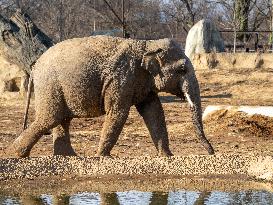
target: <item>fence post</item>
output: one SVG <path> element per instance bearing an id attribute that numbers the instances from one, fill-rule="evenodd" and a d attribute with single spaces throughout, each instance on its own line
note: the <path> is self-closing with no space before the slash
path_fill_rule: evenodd
<path id="1" fill-rule="evenodd" d="M 234 30 L 234 38 L 233 45 L 234 43 L 233 49 L 233 53 L 236 53 L 236 40 L 237 36 L 236 27 Z"/>
<path id="2" fill-rule="evenodd" d="M 237 37 L 236 26 L 236 4 L 234 1 L 234 8 L 233 6 L 234 11 L 233 16 L 234 14 L 233 19 L 234 23 L 233 21 L 234 24 L 234 38 L 233 45 L 234 43 L 233 48 L 233 53 L 236 53 L 236 41 Z"/>
<path id="3" fill-rule="evenodd" d="M 271 5 L 271 39 L 270 37 L 271 43 L 271 52 L 273 52 L 273 0 L 272 0 Z"/>

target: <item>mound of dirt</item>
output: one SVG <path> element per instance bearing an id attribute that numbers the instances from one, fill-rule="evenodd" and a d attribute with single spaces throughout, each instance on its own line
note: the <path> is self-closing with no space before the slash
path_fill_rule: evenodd
<path id="1" fill-rule="evenodd" d="M 213 113 L 206 118 L 205 123 L 210 124 L 210 126 L 216 126 L 216 129 L 222 130 L 224 132 L 229 132 L 231 131 L 239 134 L 246 137 L 254 137 L 273 138 L 273 118 L 264 116 L 262 115 L 249 115 L 243 112 L 234 112 L 226 110 L 220 110 Z"/>

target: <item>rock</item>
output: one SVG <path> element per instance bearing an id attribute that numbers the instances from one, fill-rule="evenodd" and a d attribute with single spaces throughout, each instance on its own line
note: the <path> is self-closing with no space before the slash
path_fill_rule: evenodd
<path id="1" fill-rule="evenodd" d="M 13 64 L 11 64 L 5 60 L 5 59 L 0 56 L 0 97 L 4 97 L 6 92 L 16 92 L 20 91 L 21 87 L 21 79 L 24 79 L 25 74 L 24 73 L 21 68 Z"/>
<path id="2" fill-rule="evenodd" d="M 0 97 L 5 97 L 5 94 L 9 95 L 8 91 L 9 92 L 16 92 L 20 91 L 20 94 L 25 94 L 27 89 L 28 79 L 31 72 L 32 67 L 35 63 L 38 58 L 50 47 L 54 44 L 52 40 L 36 26 L 27 14 L 17 10 L 13 16 L 9 20 L 1 15 L 0 16 L 0 31 L 3 35 L 3 38 L 0 38 Z"/>
<path id="3" fill-rule="evenodd" d="M 193 54 L 198 53 L 198 54 L 214 52 L 224 52 L 225 50 L 224 42 L 221 36 L 221 35 L 212 21 L 208 19 L 203 19 L 196 23 L 190 30 L 187 36 L 186 42 L 185 53 L 191 60 L 193 58 Z"/>

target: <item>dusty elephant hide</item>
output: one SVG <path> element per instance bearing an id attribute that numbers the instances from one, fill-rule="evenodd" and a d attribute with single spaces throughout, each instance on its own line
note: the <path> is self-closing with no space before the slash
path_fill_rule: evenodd
<path id="1" fill-rule="evenodd" d="M 139 113 L 144 119 L 159 155 L 172 155 L 170 148 L 163 109 L 157 94 L 159 92 L 168 92 L 187 99 L 190 105 L 197 136 L 211 155 L 215 152 L 205 136 L 203 129 L 199 86 L 190 60 L 186 57 L 181 48 L 175 41 L 168 39 L 145 41 L 100 36 L 67 40 L 52 47 L 38 60 L 33 71 L 35 98 L 36 119 L 27 130 L 26 130 L 17 138 L 12 147 L 20 157 L 28 156 L 32 147 L 46 131 L 53 128 L 54 146 L 54 154 L 75 155 L 70 143 L 69 132 L 69 125 L 72 118 L 85 117 L 94 117 L 106 114 L 104 124 L 97 154 L 99 156 L 108 156 L 116 142 L 126 120 L 131 106 L 135 105 Z"/>

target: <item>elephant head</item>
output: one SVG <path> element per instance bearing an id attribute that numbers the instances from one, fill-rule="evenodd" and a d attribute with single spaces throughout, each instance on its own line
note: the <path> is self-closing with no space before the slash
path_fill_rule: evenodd
<path id="1" fill-rule="evenodd" d="M 41 31 L 36 26 L 31 20 L 28 15 L 22 13 L 18 10 L 11 18 L 12 19 L 7 19 L 0 15 L 0 54 L 5 57 L 9 61 L 21 67 L 26 73 L 30 73 L 31 67 L 36 61 L 47 49 L 53 45 L 52 40 Z"/>
<path id="2" fill-rule="evenodd" d="M 146 46 L 146 52 L 143 56 L 142 62 L 142 66 L 153 76 L 153 88 L 154 92 L 167 92 L 175 95 L 187 100 L 190 106 L 192 117 L 193 123 L 195 127 L 196 133 L 202 144 L 205 147 L 209 154 L 214 154 L 214 149 L 206 138 L 203 130 L 201 102 L 199 85 L 195 74 L 193 66 L 190 61 L 188 57 L 184 54 L 182 49 L 179 44 L 172 40 L 166 39 L 151 41 L 147 41 Z"/>

